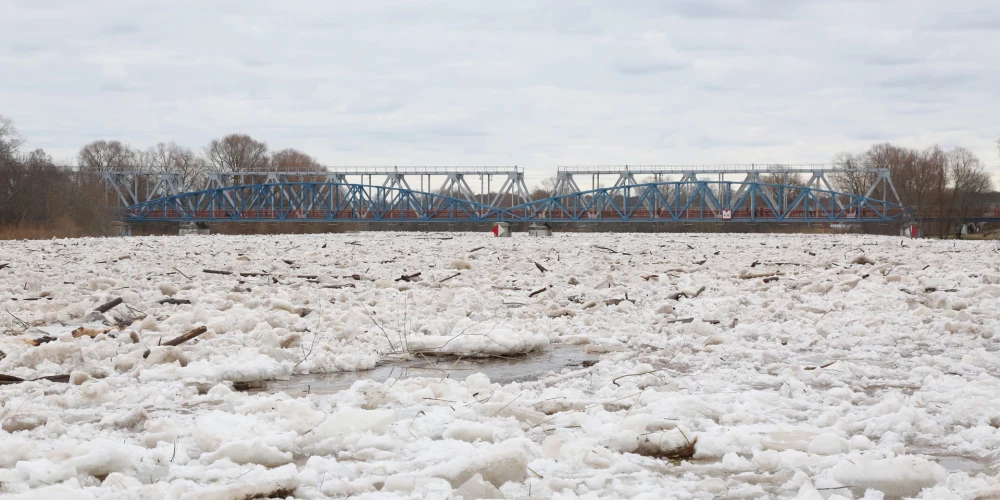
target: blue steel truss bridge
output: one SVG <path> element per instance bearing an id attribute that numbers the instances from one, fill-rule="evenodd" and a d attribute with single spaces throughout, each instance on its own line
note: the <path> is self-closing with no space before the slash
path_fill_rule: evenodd
<path id="1" fill-rule="evenodd" d="M 232 222 L 533 222 L 778 222 L 845 223 L 897 221 L 909 217 L 907 208 L 901 205 L 887 168 L 839 169 L 828 165 L 718 165 L 710 166 L 607 166 L 559 167 L 554 188 L 543 198 L 532 200 L 519 167 L 379 167 L 331 169 L 325 172 L 236 172 L 208 174 L 204 179 L 186 180 L 176 173 L 108 172 L 101 174 L 110 194 L 117 198 L 122 222 L 166 221 L 211 223 Z M 590 179 L 590 189 L 581 189 L 579 181 Z M 833 186 L 851 186 L 851 192 L 836 191 Z"/>

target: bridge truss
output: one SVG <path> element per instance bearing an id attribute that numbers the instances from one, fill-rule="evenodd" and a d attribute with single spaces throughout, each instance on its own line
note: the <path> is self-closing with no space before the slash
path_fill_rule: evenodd
<path id="1" fill-rule="evenodd" d="M 252 172 L 213 172 L 186 179 L 178 173 L 131 171 L 100 172 L 102 180 L 119 207 L 129 207 L 148 201 L 182 194 L 186 192 L 209 190 L 248 185 L 310 183 L 347 185 L 352 184 L 376 186 L 441 195 L 492 206 L 510 206 L 531 202 L 528 188 L 524 180 L 524 169 L 519 167 L 347 167 L 333 168 L 322 171 Z"/>
<path id="2" fill-rule="evenodd" d="M 762 182 L 759 177 L 740 181 L 687 179 L 678 181 L 630 183 L 563 194 L 506 207 L 483 203 L 462 197 L 413 190 L 400 186 L 344 183 L 337 181 L 290 181 L 216 187 L 195 192 L 176 194 L 128 206 L 122 213 L 123 221 L 244 222 L 276 221 L 297 222 L 539 222 L 690 222 L 701 221 L 724 222 L 855 222 L 892 221 L 904 217 L 906 209 L 897 202 L 875 196 L 879 182 L 883 184 L 882 191 L 895 193 L 887 176 L 875 184 L 866 195 L 855 195 L 817 187 L 815 182 L 805 185 Z"/>

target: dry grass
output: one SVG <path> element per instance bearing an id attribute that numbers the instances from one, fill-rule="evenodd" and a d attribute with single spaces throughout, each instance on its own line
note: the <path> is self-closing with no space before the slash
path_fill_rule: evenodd
<path id="1" fill-rule="evenodd" d="M 57 238 L 70 238 L 90 236 L 100 236 L 100 234 L 94 234 L 81 227 L 67 218 L 63 218 L 44 224 L 0 225 L 0 240 L 7 240 L 26 239 L 33 240 Z"/>

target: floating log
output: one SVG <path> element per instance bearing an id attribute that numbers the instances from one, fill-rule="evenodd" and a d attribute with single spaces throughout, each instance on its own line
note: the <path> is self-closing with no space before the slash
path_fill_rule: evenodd
<path id="1" fill-rule="evenodd" d="M 119 305 L 123 303 L 123 299 L 119 297 L 112 300 L 102 305 L 94 310 L 102 314 Z"/>
<path id="2" fill-rule="evenodd" d="M 201 326 L 180 336 L 161 344 L 163 346 L 177 346 L 199 336 L 207 331 L 207 327 Z M 147 358 L 151 352 L 148 348 L 143 354 L 143 358 Z"/>

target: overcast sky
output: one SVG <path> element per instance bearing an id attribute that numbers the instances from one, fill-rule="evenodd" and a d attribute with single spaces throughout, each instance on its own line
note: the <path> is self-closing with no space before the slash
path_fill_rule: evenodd
<path id="1" fill-rule="evenodd" d="M 551 174 L 556 165 L 827 162 L 840 150 L 861 150 L 885 140 L 911 146 L 966 146 L 990 165 L 1000 164 L 994 141 L 1000 134 L 1000 3 L 996 0 L 820 0 L 469 1 L 274 1 L 0 0 L 0 114 L 12 117 L 31 147 L 42 147 L 63 161 L 72 158 L 81 145 L 95 139 L 117 139 L 141 147 L 172 140 L 199 149 L 214 137 L 234 132 L 247 133 L 276 149 L 293 146 L 329 165 L 521 165 L 536 179 Z"/>

